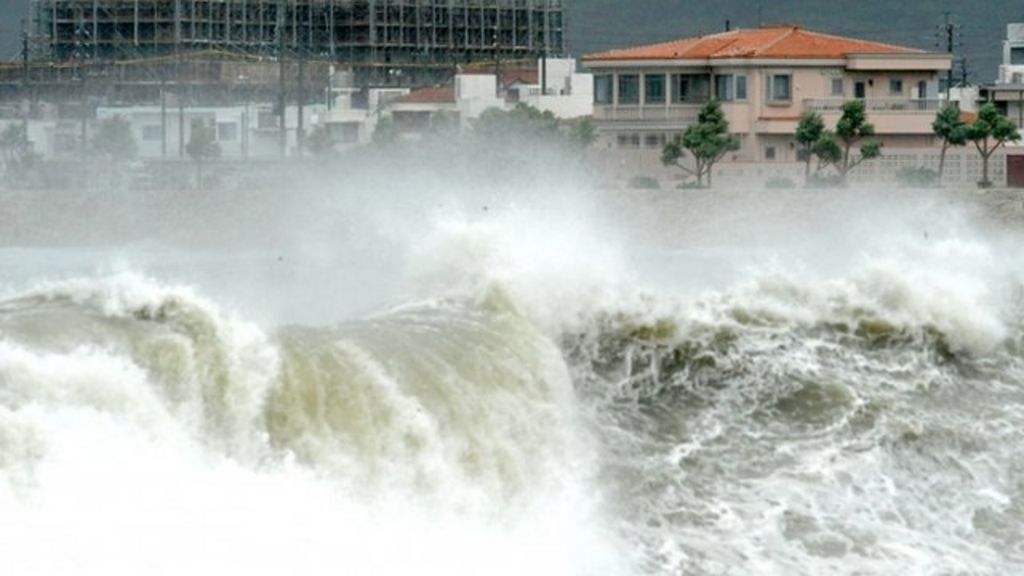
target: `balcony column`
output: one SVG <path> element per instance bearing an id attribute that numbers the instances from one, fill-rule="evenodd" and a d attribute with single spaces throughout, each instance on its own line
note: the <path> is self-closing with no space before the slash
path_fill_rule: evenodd
<path id="1" fill-rule="evenodd" d="M 665 79 L 665 101 L 663 105 L 665 108 L 665 119 L 673 118 L 669 115 L 672 114 L 672 74 L 667 73 L 663 75 Z"/>
<path id="2" fill-rule="evenodd" d="M 646 92 L 646 74 L 642 73 L 638 74 L 638 90 L 638 116 L 640 120 L 644 120 L 644 111 L 647 99 Z"/>

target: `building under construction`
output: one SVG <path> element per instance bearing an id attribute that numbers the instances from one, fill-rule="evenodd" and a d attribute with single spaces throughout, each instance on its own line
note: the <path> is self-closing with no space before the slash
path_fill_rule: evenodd
<path id="1" fill-rule="evenodd" d="M 534 58 L 542 54 L 559 55 L 565 53 L 565 20 L 562 0 L 32 0 L 30 42 L 33 62 L 70 63 L 72 68 L 114 63 L 134 62 L 141 67 L 154 62 L 166 64 L 189 60 L 193 54 L 225 54 L 230 59 L 269 63 L 281 59 L 329 62 L 350 68 L 361 85 L 414 85 L 431 83 L 449 74 L 462 63 Z M 166 70 L 146 77 L 166 79 Z"/>

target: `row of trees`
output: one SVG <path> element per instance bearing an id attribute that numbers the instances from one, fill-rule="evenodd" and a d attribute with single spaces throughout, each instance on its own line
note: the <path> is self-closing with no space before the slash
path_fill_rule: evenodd
<path id="1" fill-rule="evenodd" d="M 823 170 L 830 167 L 834 169 L 840 183 L 845 183 L 849 173 L 863 162 L 878 157 L 881 153 L 882 144 L 873 138 L 875 134 L 874 126 L 867 119 L 864 103 L 858 99 L 844 103 L 842 112 L 834 131 L 827 130 L 823 117 L 815 112 L 809 112 L 802 115 L 795 134 L 796 142 L 802 147 L 805 158 L 805 181 L 809 183 L 811 179 L 811 163 L 817 158 L 817 168 L 814 175 L 818 176 Z"/>
<path id="2" fill-rule="evenodd" d="M 868 122 L 862 101 L 851 101 L 844 104 L 841 117 L 834 131 L 827 130 L 821 114 L 811 113 L 802 116 L 796 132 L 796 140 L 802 146 L 806 162 L 805 176 L 810 182 L 812 160 L 817 159 L 816 176 L 831 168 L 840 182 L 845 182 L 848 173 L 863 162 L 880 155 L 881 144 L 872 138 L 875 128 Z M 698 115 L 698 121 L 663 146 L 661 160 L 664 165 L 678 168 L 687 175 L 695 178 L 697 187 L 711 186 L 713 166 L 729 153 L 740 149 L 740 142 L 737 136 L 729 133 L 729 125 L 719 102 L 712 100 L 705 105 Z M 693 162 L 686 162 L 688 152 Z"/>
<path id="3" fill-rule="evenodd" d="M 874 135 L 873 126 L 867 122 L 863 104 L 860 100 L 844 103 L 842 116 L 838 122 L 834 133 L 827 131 L 821 114 L 810 112 L 802 114 L 795 136 L 796 140 L 803 148 L 806 158 L 805 178 L 810 181 L 812 158 L 817 158 L 819 170 L 824 166 L 835 166 L 841 181 L 845 181 L 848 172 L 864 161 L 880 155 L 880 144 L 869 137 Z M 943 177 L 947 152 L 950 148 L 973 143 L 982 159 L 983 175 L 979 186 L 988 187 L 992 184 L 989 178 L 989 160 L 996 151 L 1007 143 L 1020 140 L 1021 136 L 1015 125 L 999 113 L 993 103 L 982 106 L 973 122 L 967 124 L 957 104 L 948 104 L 939 110 L 932 125 L 934 134 L 941 140 L 939 167 L 934 179 L 941 183 Z M 859 156 L 852 151 L 862 139 L 869 139 L 859 146 Z"/>
<path id="4" fill-rule="evenodd" d="M 944 172 L 946 152 L 952 147 L 973 143 L 982 159 L 983 173 L 982 181 L 978 184 L 986 188 L 992 184 L 989 178 L 989 160 L 994 153 L 1009 142 L 1019 141 L 1021 136 L 1016 126 L 1008 119 L 999 113 L 994 104 L 988 103 L 981 107 L 974 122 L 969 124 L 964 122 L 962 114 L 956 105 L 948 105 L 939 111 L 933 124 L 933 131 L 942 141 L 938 178 L 940 183 Z"/>
<path id="5" fill-rule="evenodd" d="M 864 162 L 881 155 L 882 145 L 876 138 L 874 126 L 868 120 L 863 100 L 852 100 L 843 104 L 840 117 L 833 131 L 828 129 L 821 114 L 807 111 L 801 116 L 794 136 L 805 162 L 805 184 L 831 180 L 845 185 L 849 173 Z M 678 168 L 688 176 L 695 178 L 697 187 L 711 186 L 713 166 L 727 154 L 741 146 L 738 137 L 729 133 L 729 125 L 718 101 L 711 100 L 699 113 L 697 122 L 663 146 L 661 160 L 664 165 Z M 972 123 L 965 123 L 957 105 L 949 104 L 939 111 L 933 124 L 934 132 L 942 141 L 937 181 L 941 183 L 947 151 L 952 147 L 974 143 L 982 159 L 983 177 L 980 186 L 992 186 L 989 177 L 989 160 L 994 153 L 1008 142 L 1022 139 L 1015 125 L 999 113 L 992 103 L 983 106 Z M 688 152 L 693 161 L 686 161 Z"/>

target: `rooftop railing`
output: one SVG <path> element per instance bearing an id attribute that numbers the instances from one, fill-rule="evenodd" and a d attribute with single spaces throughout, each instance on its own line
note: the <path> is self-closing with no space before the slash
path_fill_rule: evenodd
<path id="1" fill-rule="evenodd" d="M 636 105 L 615 106 L 609 105 L 594 105 L 594 118 L 598 120 L 629 121 L 672 121 L 695 122 L 702 107 L 700 104 L 674 104 L 669 106 L 659 105 L 640 106 Z"/>
<path id="2" fill-rule="evenodd" d="M 944 100 L 936 99 L 886 98 L 860 99 L 864 102 L 866 111 L 871 112 L 907 112 L 911 113 L 922 112 L 937 112 L 941 107 Z M 840 98 L 831 98 L 827 99 L 810 99 L 804 100 L 804 110 L 819 112 L 840 112 L 843 105 L 850 99 Z"/>

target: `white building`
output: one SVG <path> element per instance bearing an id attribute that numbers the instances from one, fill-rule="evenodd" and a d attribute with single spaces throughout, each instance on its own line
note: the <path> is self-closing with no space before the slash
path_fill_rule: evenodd
<path id="1" fill-rule="evenodd" d="M 211 107 L 145 106 L 121 107 L 99 107 L 96 112 L 97 122 L 117 116 L 128 120 L 137 143 L 139 157 L 145 159 L 187 157 L 186 146 L 192 136 L 193 128 L 201 123 L 212 129 L 223 159 L 280 157 L 282 153 L 282 141 L 279 118 L 272 104 L 248 103 L 240 106 Z M 298 145 L 299 108 L 294 105 L 285 108 L 285 155 L 295 155 Z M 324 104 L 303 106 L 303 126 L 306 135 L 326 109 Z"/>
<path id="2" fill-rule="evenodd" d="M 572 119 L 590 116 L 593 112 L 593 78 L 591 74 L 576 72 L 576 61 L 572 59 L 547 59 L 546 63 L 538 60 L 537 69 L 519 70 L 501 70 L 499 75 L 489 71 L 461 71 L 449 84 L 416 90 L 391 100 L 381 112 L 392 119 L 398 132 L 405 138 L 417 138 L 429 129 L 456 127 L 465 131 L 485 111 L 492 108 L 508 110 L 519 104 L 525 104 L 543 111 L 550 111 L 557 119 Z M 546 82 L 541 81 L 542 70 L 546 72 Z"/>
<path id="3" fill-rule="evenodd" d="M 332 70 L 328 108 L 318 113 L 312 125 L 322 125 L 327 129 L 335 148 L 339 150 L 369 143 L 384 109 L 393 101 L 409 93 L 409 88 L 376 88 L 364 89 L 355 86 L 353 74 L 347 70 Z"/>
<path id="4" fill-rule="evenodd" d="M 985 102 L 990 101 L 994 103 L 1001 113 L 1015 123 L 1019 129 L 1024 129 L 1024 23 L 1012 23 L 1007 25 L 1007 38 L 1004 42 L 1003 62 L 999 69 L 999 75 L 996 83 L 982 86 L 980 90 L 979 100 Z"/>

